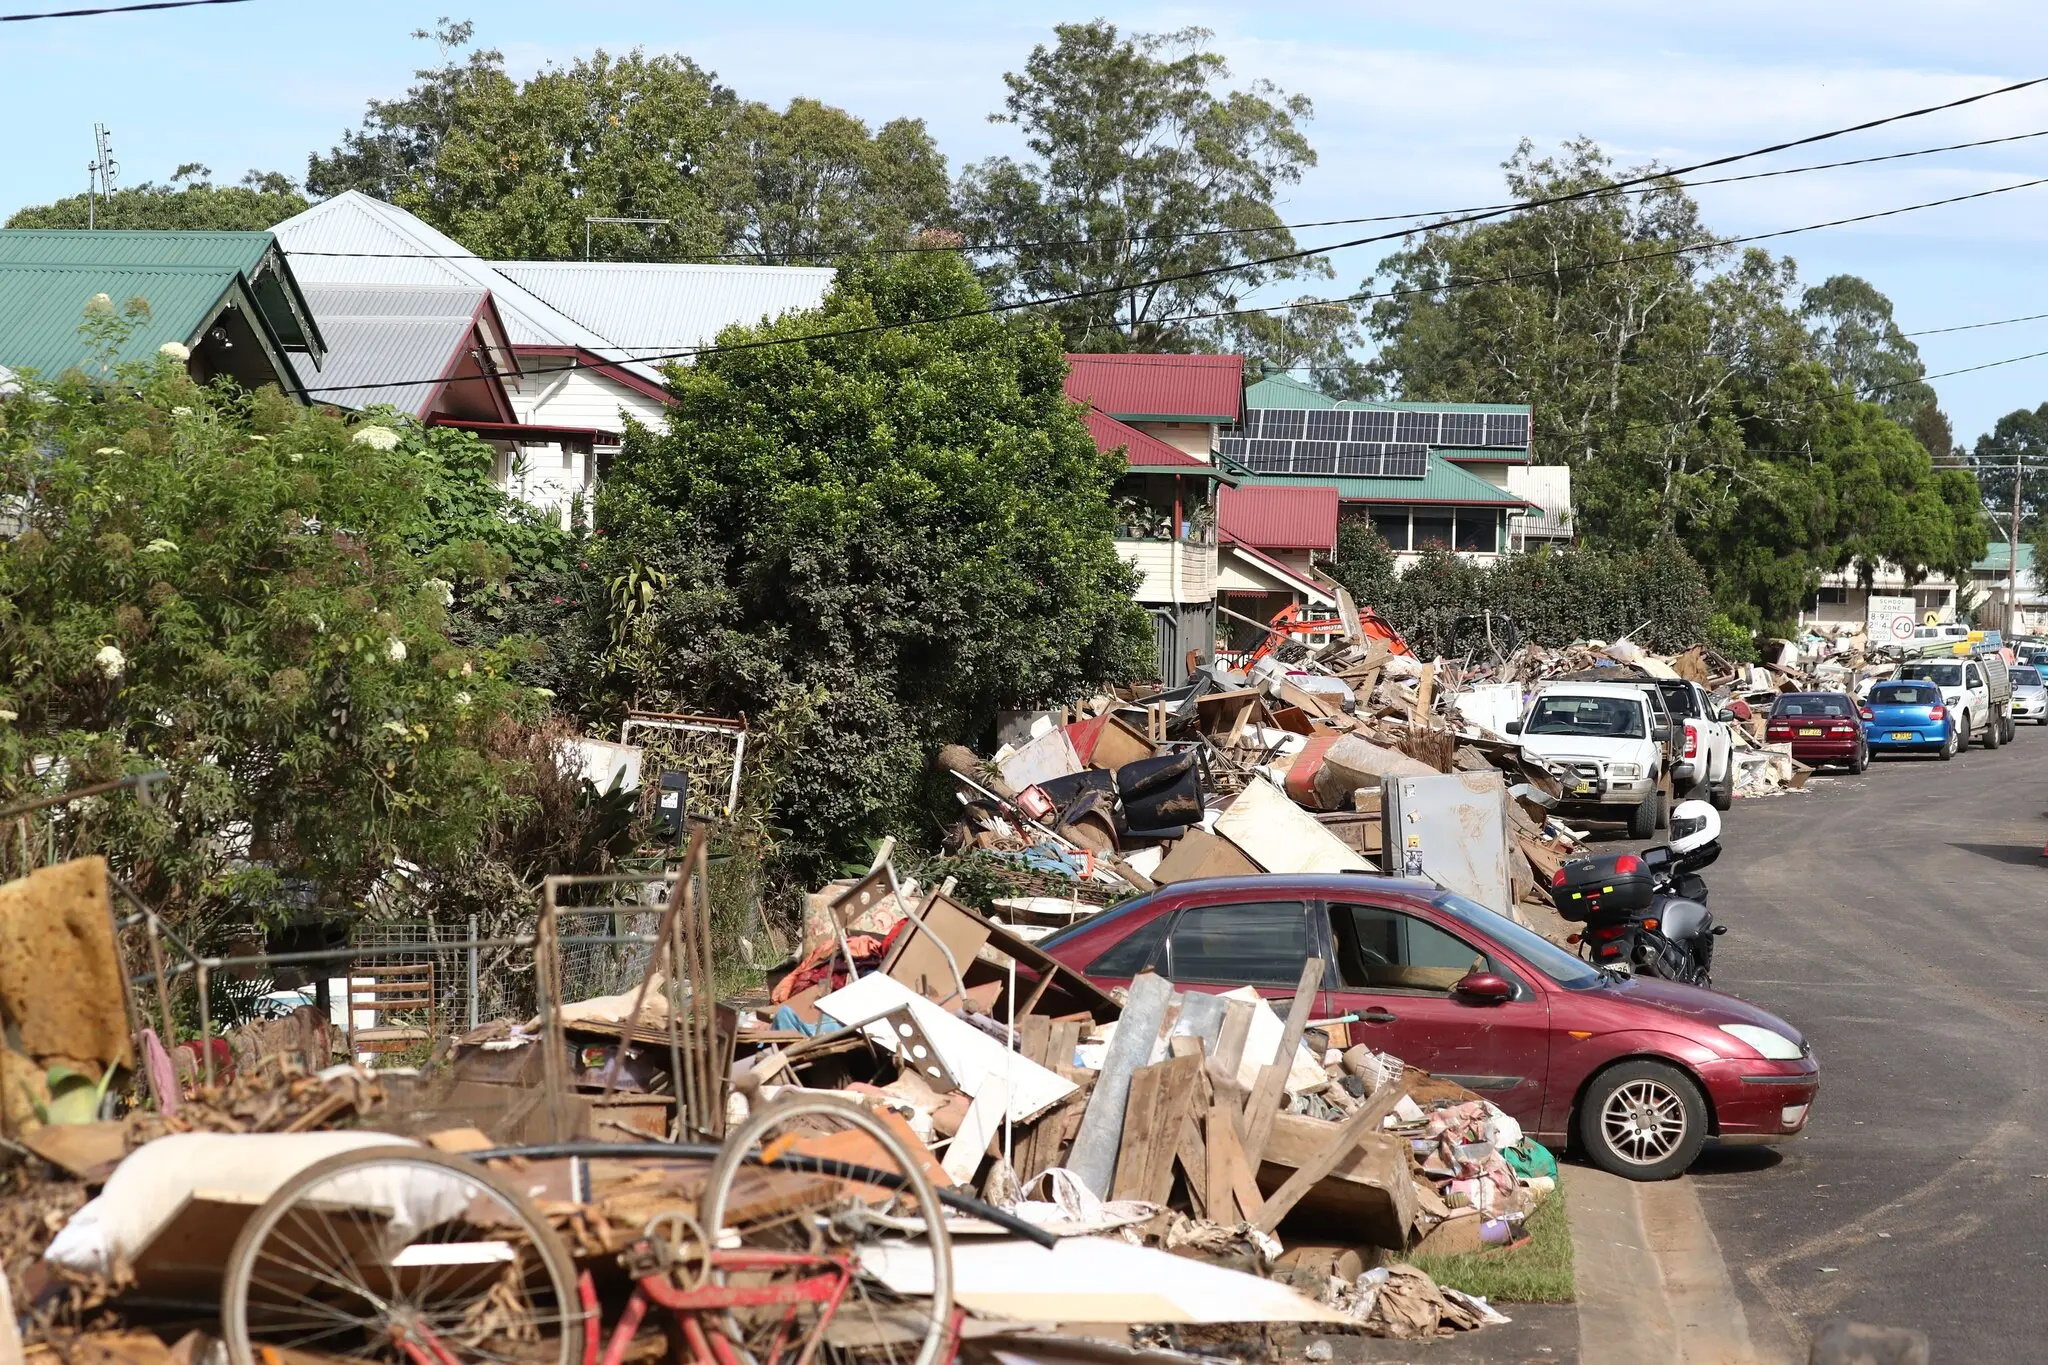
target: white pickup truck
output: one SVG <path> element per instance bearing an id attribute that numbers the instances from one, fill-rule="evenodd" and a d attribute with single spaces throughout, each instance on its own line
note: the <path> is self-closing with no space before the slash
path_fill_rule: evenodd
<path id="1" fill-rule="evenodd" d="M 1944 704 L 1954 718 L 1959 735 L 1958 749 L 1967 747 L 1974 739 L 1990 750 L 2014 739 L 2015 727 L 2010 711 L 2012 687 L 2009 671 L 2001 655 L 1993 649 L 1959 655 L 1937 654 L 1905 660 L 1899 671 L 1899 678 L 1931 682 L 1940 689 Z"/>
<path id="2" fill-rule="evenodd" d="M 1648 839 L 1668 817 L 1663 789 L 1666 745 L 1675 739 L 1639 683 L 1558 681 L 1540 686 L 1522 719 L 1507 724 L 1508 733 L 1517 738 L 1525 755 L 1540 761 L 1558 775 L 1562 790 L 1561 812 L 1599 819 L 1626 819 L 1633 839 Z"/>
<path id="3" fill-rule="evenodd" d="M 1659 679 L 1656 683 L 1674 717 L 1686 727 L 1681 760 L 1691 766 L 1689 795 L 1704 795 L 1717 810 L 1728 810 L 1733 804 L 1736 776 L 1733 760 L 1734 745 L 1732 728 L 1736 714 L 1711 698 L 1699 684 L 1684 679 Z"/>

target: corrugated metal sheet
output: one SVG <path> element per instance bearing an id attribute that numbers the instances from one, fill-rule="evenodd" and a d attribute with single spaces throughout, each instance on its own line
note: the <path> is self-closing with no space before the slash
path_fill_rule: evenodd
<path id="1" fill-rule="evenodd" d="M 0 264 L 0 363 L 18 371 L 32 369 L 49 378 L 87 362 L 92 356 L 79 329 L 93 295 L 105 292 L 119 309 L 138 296 L 148 302 L 151 314 L 129 337 L 118 353 L 121 360 L 146 356 L 168 341 L 191 345 L 222 299 L 236 287 L 241 274 L 235 268 L 30 265 Z"/>
<path id="2" fill-rule="evenodd" d="M 1250 483 L 1220 490 L 1217 527 L 1223 536 L 1258 549 L 1300 549 L 1330 552 L 1336 547 L 1339 500 L 1337 489 L 1324 485 L 1287 486 Z"/>
<path id="3" fill-rule="evenodd" d="M 1230 423 L 1239 419 L 1242 389 L 1242 357 L 1233 355 L 1069 354 L 1068 396 L 1090 403 L 1117 419 Z"/>
<path id="4" fill-rule="evenodd" d="M 490 289 L 513 345 L 575 347 L 605 359 L 629 362 L 623 368 L 658 385 L 661 362 L 635 363 L 641 355 L 661 355 L 705 345 L 728 325 L 755 323 L 791 310 L 818 306 L 835 273 L 825 268 L 493 261 L 480 257 L 402 209 L 353 191 L 323 202 L 273 228 L 303 282 L 333 285 L 469 286 Z"/>
<path id="5" fill-rule="evenodd" d="M 441 288 L 394 286 L 324 285 L 305 290 L 329 348 L 324 366 L 316 373 L 294 356 L 295 366 L 312 399 L 355 410 L 385 404 L 422 416 L 436 389 L 428 384 L 391 382 L 389 387 L 363 388 L 393 381 L 414 381 L 445 373 L 470 340 L 477 311 L 490 295 L 479 287 Z"/>
<path id="6" fill-rule="evenodd" d="M 0 229 L 0 264 L 83 265 L 121 267 L 196 267 L 237 271 L 252 277 L 275 240 L 269 232 L 148 231 L 140 230 L 92 231 L 57 229 Z"/>
<path id="7" fill-rule="evenodd" d="M 710 344 L 729 325 L 757 325 L 789 312 L 819 308 L 837 273 L 829 268 L 688 264 L 625 264 L 594 262 L 505 262 L 493 263 L 497 273 L 630 354 L 661 354 Z"/>
<path id="8" fill-rule="evenodd" d="M 1091 407 L 1084 411 L 1083 419 L 1100 450 L 1108 452 L 1124 448 L 1128 465 L 1139 468 L 1171 467 L 1218 472 L 1213 465 L 1187 454 L 1159 439 L 1121 422 Z"/>

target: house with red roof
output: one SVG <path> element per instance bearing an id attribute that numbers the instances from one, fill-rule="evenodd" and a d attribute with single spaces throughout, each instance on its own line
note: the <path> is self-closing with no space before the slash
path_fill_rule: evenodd
<path id="1" fill-rule="evenodd" d="M 1101 450 L 1123 452 L 1128 472 L 1114 492 L 1119 520 L 1118 549 L 1142 576 L 1135 597 L 1152 618 L 1161 679 L 1176 685 L 1213 658 L 1218 627 L 1216 600 L 1218 582 L 1217 491 L 1235 478 L 1213 458 L 1219 433 L 1240 421 L 1243 383 L 1242 357 L 1234 355 L 1069 354 L 1068 395 L 1085 405 L 1084 419 Z"/>

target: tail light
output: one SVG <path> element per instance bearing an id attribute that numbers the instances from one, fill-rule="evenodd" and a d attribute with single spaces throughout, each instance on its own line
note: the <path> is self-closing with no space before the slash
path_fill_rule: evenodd
<path id="1" fill-rule="evenodd" d="M 1827 727 L 1830 733 L 1836 735 L 1852 735 L 1857 731 L 1855 726 L 1845 722 L 1833 722 Z"/>
<path id="2" fill-rule="evenodd" d="M 1867 722 L 1874 720 L 1874 713 L 1868 706 L 1858 708 L 1858 714 L 1860 719 Z"/>
<path id="3" fill-rule="evenodd" d="M 1944 706 L 1940 705 L 1934 705 L 1929 708 L 1929 719 L 1936 721 L 1941 721 L 1946 719 L 1946 711 Z"/>
<path id="4" fill-rule="evenodd" d="M 1699 743 L 1698 729 L 1694 722 L 1688 721 L 1685 727 L 1685 744 L 1682 756 L 1687 759 L 1697 758 Z"/>
<path id="5" fill-rule="evenodd" d="M 1640 872 L 1642 868 L 1641 860 L 1634 855 L 1623 855 L 1616 859 L 1614 869 L 1615 875 L 1630 875 Z"/>
<path id="6" fill-rule="evenodd" d="M 1555 887 L 1562 887 L 1566 884 L 1567 876 L 1566 872 L 1562 866 L 1552 875 L 1551 884 Z"/>

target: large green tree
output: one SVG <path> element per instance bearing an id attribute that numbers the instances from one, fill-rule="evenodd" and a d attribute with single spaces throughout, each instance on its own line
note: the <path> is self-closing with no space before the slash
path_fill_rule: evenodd
<path id="1" fill-rule="evenodd" d="M 782 111 L 742 98 L 686 56 L 596 52 L 519 81 L 506 74 L 500 52 L 472 47 L 473 25 L 444 23 L 432 37 L 441 44 L 441 65 L 422 69 L 404 97 L 371 102 L 361 127 L 309 165 L 308 186 L 322 196 L 353 188 L 399 204 L 486 256 L 556 259 L 581 257 L 588 233 L 593 257 L 610 260 L 678 260 L 735 254 L 826 262 L 870 246 L 900 244 L 946 215 L 947 176 L 943 160 L 920 120 L 896 120 L 875 131 L 844 111 L 801 98 Z M 586 217 L 656 219 L 659 223 L 586 223 Z"/>
<path id="2" fill-rule="evenodd" d="M 1927 398 L 1897 411 L 1865 399 L 1891 392 L 1863 371 L 1904 354 L 1871 318 L 1888 319 L 1889 304 L 1862 282 L 1840 278 L 1801 296 L 1793 264 L 1754 249 L 1733 252 L 1709 231 L 1681 185 L 1665 182 L 1531 209 L 1502 220 L 1436 229 L 1385 262 L 1369 324 L 1382 344 L 1376 367 L 1407 398 L 1532 403 L 1536 460 L 1571 465 L 1580 529 L 1591 546 L 1623 551 L 1672 536 L 1706 569 L 1720 608 L 1751 627 L 1784 627 L 1822 572 L 1897 563 L 1911 574 L 1961 570 L 1982 550 L 1975 490 L 1965 472 L 1939 471 L 1908 427 Z M 1601 190 L 1619 178 L 1600 148 L 1582 140 L 1547 158 L 1524 144 L 1506 166 L 1511 193 L 1526 201 Z"/>
<path id="3" fill-rule="evenodd" d="M 1106 290 L 1043 309 L 1078 351 L 1241 350 L 1273 368 L 1308 366 L 1320 382 L 1351 394 L 1364 378 L 1346 350 L 1359 334 L 1347 306 L 1221 317 L 1269 287 L 1330 276 L 1328 261 L 1318 256 L 1251 268 L 1243 263 L 1297 249 L 1274 203 L 1317 159 L 1301 127 L 1313 115 L 1309 100 L 1260 81 L 1232 89 L 1228 66 L 1203 29 L 1126 36 L 1109 23 L 1059 25 L 1055 45 L 1036 47 L 1019 72 L 1008 74 L 1005 108 L 990 119 L 1019 128 L 1028 155 L 994 157 L 966 170 L 957 189 L 961 223 L 997 297 L 1014 299 Z M 1166 282 L 1170 277 L 1220 269 L 1201 278 Z"/>
<path id="4" fill-rule="evenodd" d="M 1989 539 L 2003 545 L 2011 535 L 2015 488 L 2017 483 L 2021 544 L 2036 544 L 2037 562 L 2048 563 L 2040 557 L 2042 545 L 2048 545 L 2048 402 L 2034 409 L 2019 408 L 2000 417 L 1991 430 L 1979 436 L 1967 457 L 1982 489 L 1984 506 L 1989 519 Z"/>
<path id="5" fill-rule="evenodd" d="M 189 926 L 225 916 L 243 922 L 305 910 L 307 899 L 345 914 L 402 865 L 430 879 L 435 868 L 464 864 L 495 822 L 515 809 L 522 770 L 518 731 L 544 701 L 508 676 L 522 646 L 465 647 L 449 636 L 454 582 L 488 572 L 501 551 L 460 538 L 461 519 L 444 516 L 448 482 L 477 463 L 447 460 L 447 436 L 376 418 L 352 423 L 266 393 L 254 396 L 195 385 L 176 361 L 153 358 L 95 382 L 76 372 L 52 384 L 17 385 L 0 403 L 0 492 L 13 520 L 0 562 L 0 802 L 160 768 L 168 774 L 145 804 L 126 798 L 74 806 L 51 827 L 60 852 L 106 852 L 143 893 Z"/>
<path id="6" fill-rule="evenodd" d="M 196 162 L 179 166 L 165 185 L 146 182 L 88 202 L 88 195 L 72 196 L 47 205 L 22 207 L 5 221 L 8 228 L 85 228 L 90 223 L 100 229 L 261 231 L 304 210 L 308 202 L 291 180 L 276 172 L 250 171 L 239 185 L 221 187 L 211 183 L 211 170 Z"/>
<path id="7" fill-rule="evenodd" d="M 1890 299 L 1866 280 L 1850 275 L 1836 275 L 1803 292 L 1799 314 L 1811 330 L 1815 351 L 1837 384 L 1861 399 L 1877 402 L 1898 420 L 1910 425 L 1920 410 L 1936 402 L 1934 392 L 1924 381 L 1925 370 L 1916 346 L 1897 325 Z"/>
<path id="8" fill-rule="evenodd" d="M 984 306 L 984 292 L 958 257 L 938 252 L 847 268 L 822 309 L 722 336 L 723 349 L 671 374 L 673 402 L 661 431 L 635 430 L 597 502 L 590 571 L 610 586 L 610 638 L 587 674 L 664 709 L 746 714 L 785 739 L 781 786 L 767 798 L 804 875 L 858 855 L 872 836 L 918 830 L 931 754 L 943 742 L 980 740 L 998 708 L 1049 701 L 1144 668 L 1145 629 L 1130 599 L 1133 578 L 1116 554 L 1109 491 L 1122 461 L 1099 452 L 1064 392 L 1060 335 L 1046 325 L 984 316 L 918 324 Z"/>

